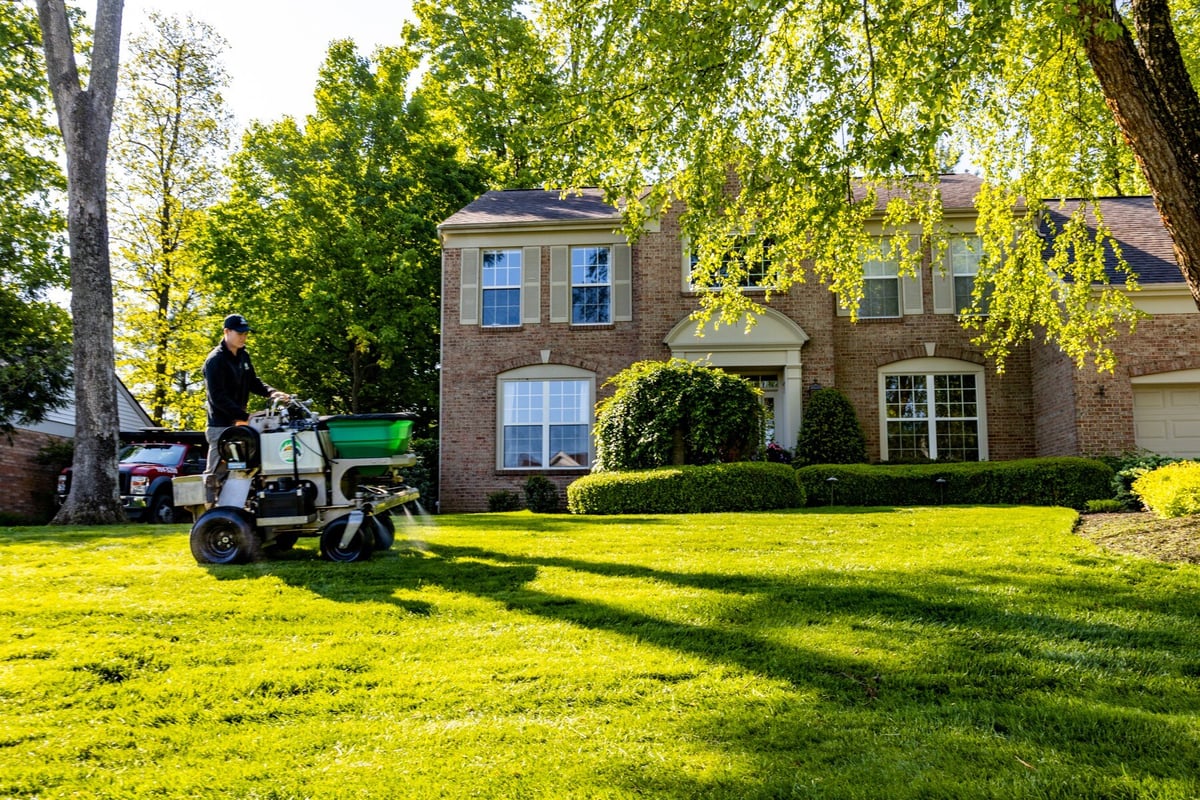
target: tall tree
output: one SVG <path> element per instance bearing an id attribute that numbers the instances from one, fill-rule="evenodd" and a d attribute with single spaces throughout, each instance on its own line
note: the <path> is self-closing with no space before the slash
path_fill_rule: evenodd
<path id="1" fill-rule="evenodd" d="M 233 162 L 231 200 L 211 210 L 204 249 L 208 272 L 229 310 L 248 314 L 257 331 L 252 344 L 258 370 L 273 384 L 315 400 L 322 409 L 341 412 L 413 410 L 436 416 L 440 265 L 436 224 L 477 194 L 483 186 L 482 173 L 459 162 L 457 145 L 432 123 L 420 99 L 407 100 L 406 88 L 418 57 L 410 49 L 382 48 L 369 60 L 358 55 L 352 43 L 343 40 L 331 45 L 316 88 L 316 110 L 302 130 L 293 119 L 252 126 Z"/>
<path id="2" fill-rule="evenodd" d="M 416 22 L 406 27 L 405 38 L 416 51 L 428 57 L 428 67 L 417 90 L 437 124 L 453 130 L 467 157 L 486 167 L 493 176 L 491 183 L 495 188 L 526 188 L 540 184 L 545 176 L 540 162 L 552 154 L 545 146 L 547 111 L 557 98 L 559 83 L 550 51 L 531 20 L 522 13 L 521 4 L 513 0 L 456 0 L 452 2 L 417 1 L 413 7 Z"/>
<path id="3" fill-rule="evenodd" d="M 544 0 L 542 20 L 553 37 L 572 88 L 559 116 L 561 139 L 579 158 L 560 176 L 571 183 L 599 182 L 616 198 L 628 198 L 631 229 L 678 198 L 687 202 L 684 228 L 701 252 L 701 270 L 718 273 L 728 241 L 739 236 L 772 241 L 773 283 L 780 291 L 804 277 L 806 264 L 853 309 L 862 295 L 861 253 L 880 249 L 861 224 L 880 206 L 886 206 L 885 232 L 904 233 L 916 222 L 936 250 L 942 245 L 944 229 L 932 184 L 964 154 L 984 175 L 980 224 L 988 256 L 982 280 L 994 284 L 983 336 L 999 359 L 1042 329 L 1080 363 L 1094 356 L 1102 367 L 1113 363 L 1105 345 L 1118 320 L 1133 317 L 1127 297 L 1110 289 L 1095 297 L 1090 286 L 1103 276 L 1104 231 L 1096 242 L 1084 224 L 1099 211 L 1092 203 L 1080 203 L 1049 254 L 1045 249 L 1046 198 L 1136 192 L 1145 178 L 1173 240 L 1182 274 L 1200 304 L 1200 106 L 1180 39 L 1194 42 L 1196 17 L 1189 4 L 1164 0 L 1078 0 L 863 0 L 854 4 L 816 0 L 712 0 L 682 5 L 669 0 Z M 732 286 L 705 299 L 730 320 L 754 305 Z M 896 237 L 906 270 L 914 269 L 917 255 L 907 235 Z"/>
<path id="4" fill-rule="evenodd" d="M 204 210 L 223 197 L 227 187 L 221 171 L 228 150 L 232 119 L 221 92 L 230 82 L 220 59 L 228 45 L 210 26 L 190 16 L 183 19 L 151 12 L 146 28 L 131 39 L 115 116 L 111 189 L 116 255 L 118 369 L 133 393 L 146 405 L 155 424 L 187 428 L 203 427 L 203 381 L 199 368 L 209 348 L 209 302 L 189 245 Z"/>
<path id="5" fill-rule="evenodd" d="M 109 138 L 117 84 L 123 0 L 98 0 L 87 89 L 81 84 L 67 12 L 63 0 L 37 0 L 48 79 L 65 145 L 67 172 L 68 234 L 70 250 L 76 430 L 72 486 L 67 499 L 52 522 L 80 524 L 118 522 L 124 519 L 119 497 L 117 455 L 119 427 L 114 363 L 112 286 L 108 242 L 106 171 Z"/>
<path id="6" fill-rule="evenodd" d="M 50 411 L 65 404 L 70 386 L 70 324 L 64 311 L 46 300 L 46 291 L 66 284 L 66 261 L 63 249 L 64 218 L 53 203 L 52 193 L 66 188 L 56 157 L 61 139 L 47 120 L 51 110 L 36 12 L 26 4 L 0 3 L 0 164 L 4 164 L 4 180 L 0 182 L 0 281 L 0 337 L 6 343 L 0 355 L 0 432 L 11 431 L 14 423 L 38 422 Z"/>

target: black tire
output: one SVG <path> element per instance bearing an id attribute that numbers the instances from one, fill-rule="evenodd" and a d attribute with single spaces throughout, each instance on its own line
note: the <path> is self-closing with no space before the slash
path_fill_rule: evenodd
<path id="1" fill-rule="evenodd" d="M 370 517 L 366 517 L 345 548 L 341 547 L 341 540 L 349 521 L 349 514 L 334 520 L 325 526 L 320 538 L 320 553 L 323 558 L 336 562 L 355 562 L 369 559 L 374 549 L 376 526 Z"/>
<path id="2" fill-rule="evenodd" d="M 146 520 L 152 524 L 174 524 L 181 521 L 181 516 L 174 507 L 173 496 L 169 489 L 159 491 L 153 496 L 146 513 Z"/>
<path id="3" fill-rule="evenodd" d="M 388 550 L 392 547 L 395 537 L 395 524 L 390 512 L 385 512 L 377 514 L 372 518 L 375 523 L 375 549 L 382 551 Z"/>
<path id="4" fill-rule="evenodd" d="M 260 558 L 262 543 L 251 522 L 240 510 L 231 508 L 214 508 L 204 513 L 192 527 L 190 539 L 191 552 L 199 564 L 233 564 L 254 561 Z"/>

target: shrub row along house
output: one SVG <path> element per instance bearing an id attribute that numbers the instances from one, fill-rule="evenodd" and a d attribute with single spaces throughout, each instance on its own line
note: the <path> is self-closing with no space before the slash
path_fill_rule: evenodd
<path id="1" fill-rule="evenodd" d="M 823 284 L 810 280 L 776 296 L 748 333 L 740 324 L 699 331 L 691 317 L 703 288 L 691 284 L 692 261 L 674 209 L 630 245 L 620 231 L 621 218 L 594 190 L 564 197 L 554 190 L 489 191 L 442 223 L 443 263 L 441 389 L 441 511 L 483 511 L 492 492 L 518 491 L 530 474 L 545 474 L 561 488 L 589 470 L 595 455 L 591 434 L 595 403 L 606 379 L 638 360 L 678 357 L 705 362 L 747 378 L 760 388 L 772 417 L 770 434 L 784 448 L 794 446 L 812 387 L 837 387 L 849 397 L 865 430 L 871 460 L 1003 460 L 1036 456 L 1119 454 L 1141 448 L 1169 456 L 1200 456 L 1200 317 L 1174 260 L 1171 243 L 1148 196 L 1102 199 L 1102 216 L 1143 287 L 1133 302 L 1151 316 L 1111 345 L 1119 362 L 1113 374 L 1079 369 L 1055 347 L 1034 342 L 1013 353 L 1000 375 L 960 324 L 956 311 L 969 305 L 974 269 L 972 235 L 979 178 L 960 174 L 943 176 L 940 187 L 945 217 L 962 236 L 948 247 L 945 269 L 932 265 L 928 251 L 916 277 L 900 276 L 893 262 L 866 264 L 868 291 L 855 323 Z"/>

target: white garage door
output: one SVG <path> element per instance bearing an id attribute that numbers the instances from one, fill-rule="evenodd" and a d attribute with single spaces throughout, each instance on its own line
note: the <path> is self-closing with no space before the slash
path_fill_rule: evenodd
<path id="1" fill-rule="evenodd" d="M 1134 410 L 1135 438 L 1137 446 L 1158 454 L 1176 457 L 1200 458 L 1200 384 L 1159 384 L 1134 386 Z"/>

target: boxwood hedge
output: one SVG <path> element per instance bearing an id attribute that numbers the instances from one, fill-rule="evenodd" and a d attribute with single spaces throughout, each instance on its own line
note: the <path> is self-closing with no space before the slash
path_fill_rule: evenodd
<path id="1" fill-rule="evenodd" d="M 908 465 L 814 465 L 797 469 L 797 480 L 805 490 L 808 505 L 901 506 L 949 504 L 1013 504 L 1085 508 L 1087 501 L 1111 497 L 1114 473 L 1111 467 L 1099 460 L 1074 457 L 1054 457 L 1010 461 Z"/>
<path id="2" fill-rule="evenodd" d="M 567 486 L 568 509 L 575 514 L 685 513 L 748 511 L 803 507 L 805 502 L 803 490 L 796 480 L 795 471 L 790 465 L 764 462 L 736 462 L 701 466 L 665 467 L 651 470 L 622 472 L 599 472 L 582 477 Z"/>

